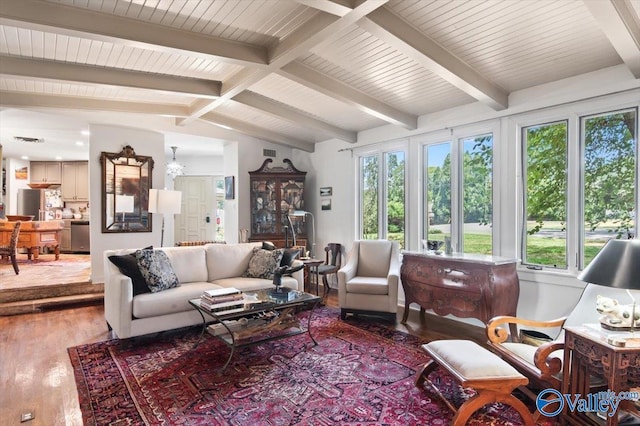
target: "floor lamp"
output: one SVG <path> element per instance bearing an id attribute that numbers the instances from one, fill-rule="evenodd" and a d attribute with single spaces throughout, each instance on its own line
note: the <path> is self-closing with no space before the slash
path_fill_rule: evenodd
<path id="1" fill-rule="evenodd" d="M 150 189 L 149 194 L 149 213 L 155 213 L 162 214 L 161 243 L 161 247 L 163 247 L 164 232 L 165 226 L 165 216 L 171 214 L 179 214 L 181 211 L 181 191 Z"/>
<path id="2" fill-rule="evenodd" d="M 311 212 L 299 210 L 292 211 L 294 212 L 288 214 L 289 220 L 291 224 L 291 217 L 300 217 L 304 218 L 308 215 L 311 216 L 312 222 L 312 238 L 311 253 L 311 257 L 314 258 L 315 254 L 315 247 L 316 243 L 315 232 L 315 220 L 314 216 Z M 295 229 L 292 230 L 294 245 L 296 245 Z M 293 228 L 293 223 L 291 227 Z"/>
<path id="3" fill-rule="evenodd" d="M 122 224 L 124 230 L 128 228 L 125 218 L 125 214 L 134 212 L 134 196 L 130 195 L 115 195 L 115 209 L 116 213 L 122 213 Z"/>

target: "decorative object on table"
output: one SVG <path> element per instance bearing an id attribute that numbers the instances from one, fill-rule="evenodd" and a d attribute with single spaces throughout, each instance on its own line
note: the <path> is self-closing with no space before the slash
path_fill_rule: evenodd
<path id="1" fill-rule="evenodd" d="M 443 241 L 437 240 L 422 240 L 423 249 L 436 252 L 437 251 L 441 248 L 444 243 Z"/>
<path id="2" fill-rule="evenodd" d="M 181 210 L 181 191 L 165 190 L 151 189 L 149 192 L 149 213 L 155 213 L 162 214 L 161 243 L 161 247 L 163 247 L 163 243 L 165 224 L 165 216 L 172 214 L 180 214 Z"/>
<path id="3" fill-rule="evenodd" d="M 332 194 L 332 187 L 321 187 L 320 190 L 320 196 L 331 196 Z"/>
<path id="4" fill-rule="evenodd" d="M 636 299 L 629 290 L 640 290 L 640 240 L 636 239 L 622 240 L 610 239 L 578 277 L 582 281 L 593 284 L 625 290 L 631 300 L 631 312 L 625 316 L 624 312 L 629 309 L 614 308 L 614 303 L 610 302 L 611 311 L 618 311 L 618 315 L 623 317 L 619 322 L 615 319 L 615 315 L 605 315 L 600 320 L 601 326 L 606 329 L 619 330 L 635 330 L 637 323 L 630 318 L 638 317 Z"/>
<path id="5" fill-rule="evenodd" d="M 184 174 L 184 165 L 177 162 L 176 158 L 176 154 L 177 146 L 170 146 L 173 153 L 173 157 L 171 162 L 167 164 L 166 169 L 167 174 L 174 180 L 176 176 Z"/>
<path id="6" fill-rule="evenodd" d="M 152 185 L 152 171 L 154 162 L 151 157 L 137 155 L 132 147 L 127 145 L 118 153 L 101 152 L 102 176 L 102 203 L 101 207 L 102 233 L 139 232 L 151 232 L 152 228 L 149 213 L 149 191 Z M 116 209 L 116 196 L 132 196 L 134 205 L 133 212 L 127 214 L 125 222 L 120 221 Z"/>
<path id="7" fill-rule="evenodd" d="M 445 254 L 450 255 L 453 253 L 451 238 L 447 236 L 445 236 L 445 242 L 444 240 L 445 250 Z"/>
<path id="8" fill-rule="evenodd" d="M 304 264 L 301 264 L 294 267 L 287 265 L 280 266 L 275 269 L 273 273 L 273 284 L 275 287 L 275 293 L 282 292 L 284 288 L 281 287 L 282 283 L 282 277 L 287 275 L 292 276 L 290 275 L 304 268 Z"/>
<path id="9" fill-rule="evenodd" d="M 303 222 L 307 215 L 311 216 L 312 234 L 312 238 L 311 251 L 310 256 L 313 257 L 315 256 L 315 247 L 316 243 L 315 232 L 315 220 L 314 216 L 311 212 L 300 210 L 295 210 L 288 214 L 289 220 L 291 221 L 295 218 L 299 220 L 301 219 Z M 293 234 L 294 246 L 296 245 L 296 239 L 295 226 L 294 228 Z"/>
<path id="10" fill-rule="evenodd" d="M 331 199 L 324 199 L 322 200 L 321 201 L 321 210 L 325 211 L 330 210 L 331 210 L 331 204 L 332 206 Z"/>
<path id="11" fill-rule="evenodd" d="M 234 184 L 235 180 L 234 176 L 227 176 L 224 178 L 225 186 L 225 200 L 233 200 L 235 197 L 235 186 Z"/>

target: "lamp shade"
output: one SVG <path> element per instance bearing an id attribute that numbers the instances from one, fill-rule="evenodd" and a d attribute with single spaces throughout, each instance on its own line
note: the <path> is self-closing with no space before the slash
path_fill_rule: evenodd
<path id="1" fill-rule="evenodd" d="M 636 239 L 622 240 L 613 239 L 608 241 L 605 245 L 591 262 L 582 272 L 578 277 L 581 280 L 590 283 L 614 288 L 640 290 L 640 240 Z"/>
<path id="2" fill-rule="evenodd" d="M 115 211 L 121 213 L 130 213 L 134 212 L 134 196 L 130 195 L 115 195 Z"/>
<path id="3" fill-rule="evenodd" d="M 149 212 L 153 213 L 168 214 L 179 214 L 181 211 L 181 191 L 150 189 L 149 192 Z"/>

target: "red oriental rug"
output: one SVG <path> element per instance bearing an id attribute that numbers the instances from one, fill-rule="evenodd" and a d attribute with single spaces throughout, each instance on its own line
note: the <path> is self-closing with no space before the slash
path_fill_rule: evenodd
<path id="1" fill-rule="evenodd" d="M 418 338 L 371 323 L 339 320 L 337 309 L 322 308 L 313 313 L 312 333 L 318 344 L 314 347 L 307 334 L 269 342 L 238 350 L 223 375 L 218 372 L 228 358 L 229 350 L 220 340 L 207 335 L 194 350 L 201 329 L 195 327 L 156 335 L 123 340 L 115 340 L 68 348 L 74 371 L 85 425 L 397 425 L 448 425 L 453 415 L 429 388 L 419 389 L 414 386 L 415 374 L 429 358 L 421 349 Z M 469 425 L 520 425 L 521 421 L 515 410 L 500 404 L 493 404 L 476 413 Z M 436 370 L 433 379 L 457 406 L 474 391 L 458 387 L 444 371 Z"/>

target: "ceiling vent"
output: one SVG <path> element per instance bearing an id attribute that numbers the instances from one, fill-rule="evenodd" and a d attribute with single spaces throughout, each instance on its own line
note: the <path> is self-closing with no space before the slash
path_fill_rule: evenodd
<path id="1" fill-rule="evenodd" d="M 276 157 L 276 150 L 272 149 L 263 149 L 263 156 L 270 157 Z"/>
<path id="2" fill-rule="evenodd" d="M 44 143 L 44 138 L 37 138 L 29 137 L 15 136 L 14 139 L 19 142 L 34 143 Z"/>

